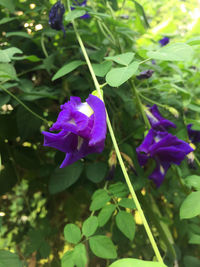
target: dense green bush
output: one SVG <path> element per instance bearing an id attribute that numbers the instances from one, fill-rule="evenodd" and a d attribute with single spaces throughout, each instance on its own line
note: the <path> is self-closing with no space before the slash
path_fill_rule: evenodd
<path id="1" fill-rule="evenodd" d="M 200 212 L 200 159 L 198 133 L 195 141 L 188 137 L 187 125 L 192 123 L 192 130 L 200 131 L 200 63 L 199 8 L 196 0 L 184 1 L 162 0 L 158 1 L 104 0 L 88 1 L 86 6 L 75 3 L 73 11 L 69 12 L 70 1 L 62 1 L 66 10 L 57 27 L 49 24 L 49 13 L 55 1 L 0 0 L 0 28 L 1 32 L 0 69 L 0 233 L 0 267 L 30 266 L 58 266 L 67 267 L 102 266 L 120 267 L 124 266 L 159 267 L 164 266 L 154 245 L 152 250 L 153 238 L 147 236 L 143 222 L 137 201 L 132 199 L 133 193 L 129 190 L 133 186 L 162 257 L 166 266 L 195 267 L 200 266 L 199 250 L 200 238 L 199 218 Z M 66 154 L 58 150 L 43 146 L 43 138 L 42 131 L 49 131 L 49 127 L 55 122 L 60 111 L 60 106 L 69 100 L 70 96 L 79 96 L 84 103 L 90 93 L 100 97 L 99 92 L 93 91 L 101 88 L 111 123 L 108 128 L 104 152 L 91 154 L 64 168 L 59 168 Z M 140 166 L 136 151 L 143 141 L 149 129 L 148 108 L 156 104 L 162 116 L 175 124 L 176 128 L 167 129 L 170 133 L 194 147 L 194 151 L 187 155 L 180 165 L 172 164 L 159 188 L 149 178 L 156 165 L 153 155 L 144 166 Z M 120 154 L 125 164 L 124 172 L 128 173 L 131 183 L 128 187 L 118 161 Z M 97 77 L 98 83 L 91 75 L 84 52 L 88 55 L 92 65 L 92 73 Z M 121 153 L 117 152 L 110 129 L 111 125 Z M 159 41 L 164 37 L 169 37 L 169 43 L 162 47 Z M 146 79 L 140 79 L 141 71 Z M 178 158 L 176 151 L 172 157 Z M 80 46 L 81 39 L 84 46 Z"/>

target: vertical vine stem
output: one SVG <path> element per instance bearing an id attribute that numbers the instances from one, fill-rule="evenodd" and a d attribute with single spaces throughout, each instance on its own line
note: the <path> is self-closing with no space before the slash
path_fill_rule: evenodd
<path id="1" fill-rule="evenodd" d="M 107 112 L 106 110 L 107 119 L 107 123 L 110 134 L 116 153 L 119 163 L 126 181 L 128 187 L 137 209 L 140 215 L 147 234 L 158 261 L 163 264 L 163 261 L 160 253 L 152 233 L 144 214 L 131 182 L 127 172 L 126 169 L 125 165 L 121 156 L 119 148 L 113 131 L 109 117 Z M 74 21 L 72 21 L 72 22 L 77 39 L 81 48 L 87 64 L 91 74 L 95 87 L 98 92 L 100 98 L 103 102 L 103 97 L 101 93 L 100 85 L 97 80 L 96 76 L 92 67 L 90 60 L 88 56 L 84 45 L 77 29 Z M 69 0 L 67 0 L 69 10 L 70 12 L 70 5 Z"/>

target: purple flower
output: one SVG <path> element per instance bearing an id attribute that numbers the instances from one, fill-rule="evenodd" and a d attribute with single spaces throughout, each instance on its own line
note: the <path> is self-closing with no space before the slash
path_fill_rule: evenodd
<path id="1" fill-rule="evenodd" d="M 171 127 L 176 128 L 176 125 L 172 122 L 162 117 L 158 110 L 157 105 L 154 104 L 153 106 L 148 109 L 146 109 L 146 114 L 153 129 L 155 130 L 164 131 L 168 128 Z"/>
<path id="2" fill-rule="evenodd" d="M 196 130 L 193 130 L 192 128 L 192 124 L 188 124 L 187 127 L 188 134 L 189 138 L 190 139 L 192 143 L 196 143 L 200 142 L 200 131 Z"/>
<path id="3" fill-rule="evenodd" d="M 106 117 L 105 106 L 103 102 L 99 98 L 95 96 L 90 94 L 85 103 L 81 103 L 81 99 L 78 97 L 70 97 L 70 101 L 61 106 L 61 111 L 58 116 L 57 120 L 50 129 L 50 131 L 60 131 L 57 133 L 51 133 L 43 131 L 44 139 L 44 146 L 47 146 L 55 148 L 67 154 L 66 155 L 65 158 L 60 167 L 61 168 L 73 163 L 91 153 L 98 153 L 102 152 L 104 148 L 104 144 L 106 136 Z"/>
<path id="4" fill-rule="evenodd" d="M 76 8 L 76 6 L 85 7 L 87 3 L 87 0 L 82 1 L 76 0 L 74 0 L 73 3 L 72 7 L 71 5 L 71 10 L 77 9 Z M 90 15 L 87 13 L 85 14 L 79 18 L 83 19 L 87 19 L 90 18 Z"/>
<path id="5" fill-rule="evenodd" d="M 167 171 L 172 163 L 179 165 L 188 153 L 189 154 L 193 149 L 189 144 L 166 132 L 157 131 L 150 129 L 144 140 L 140 146 L 136 149 L 140 165 L 143 166 L 147 163 L 148 158 L 153 158 L 156 162 L 156 166 L 149 178 L 153 180 L 157 186 L 160 186 L 165 176 Z"/>
<path id="6" fill-rule="evenodd" d="M 159 44 L 160 43 L 162 47 L 168 44 L 170 40 L 168 37 L 163 37 L 163 38 L 159 40 Z"/>
<path id="7" fill-rule="evenodd" d="M 60 30 L 62 30 L 64 33 L 65 36 L 65 30 L 63 24 L 63 16 L 65 12 L 65 8 L 63 4 L 61 4 L 60 0 L 53 5 L 49 13 L 49 23 L 51 27 L 52 28 L 59 31 Z"/>
<path id="8" fill-rule="evenodd" d="M 141 80 L 150 78 L 154 72 L 153 70 L 146 70 L 140 73 L 140 74 L 135 77 L 140 80 Z"/>

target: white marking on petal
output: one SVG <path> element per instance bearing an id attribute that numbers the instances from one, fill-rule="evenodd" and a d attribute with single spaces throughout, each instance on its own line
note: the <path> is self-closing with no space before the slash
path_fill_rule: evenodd
<path id="1" fill-rule="evenodd" d="M 145 109 L 145 112 L 148 118 L 151 122 L 151 123 L 155 123 L 155 124 L 159 122 L 159 120 L 147 109 Z"/>
<path id="2" fill-rule="evenodd" d="M 163 176 L 165 173 L 165 171 L 162 165 L 160 165 L 160 171 Z"/>
<path id="3" fill-rule="evenodd" d="M 78 107 L 78 111 L 82 113 L 88 117 L 90 117 L 94 112 L 90 106 L 85 102 L 83 103 L 81 103 Z"/>
<path id="4" fill-rule="evenodd" d="M 82 146 L 83 142 L 84 139 L 79 136 L 78 137 L 78 141 L 77 150 L 80 150 L 81 146 Z"/>
<path id="5" fill-rule="evenodd" d="M 76 126 L 76 123 L 74 119 L 73 118 L 69 121 L 67 122 L 71 124 L 72 124 Z"/>

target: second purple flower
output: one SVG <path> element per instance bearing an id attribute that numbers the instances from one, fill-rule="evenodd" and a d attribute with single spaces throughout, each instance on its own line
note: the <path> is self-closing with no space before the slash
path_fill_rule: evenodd
<path id="1" fill-rule="evenodd" d="M 149 131 L 141 145 L 136 149 L 140 165 L 143 166 L 146 164 L 148 159 L 151 158 L 156 161 L 156 166 L 149 178 L 153 180 L 157 186 L 160 186 L 163 181 L 167 171 L 172 163 L 179 165 L 185 157 L 188 154 L 193 151 L 192 147 L 186 142 L 179 139 L 168 132 L 164 132 L 158 131 L 151 129 Z"/>

